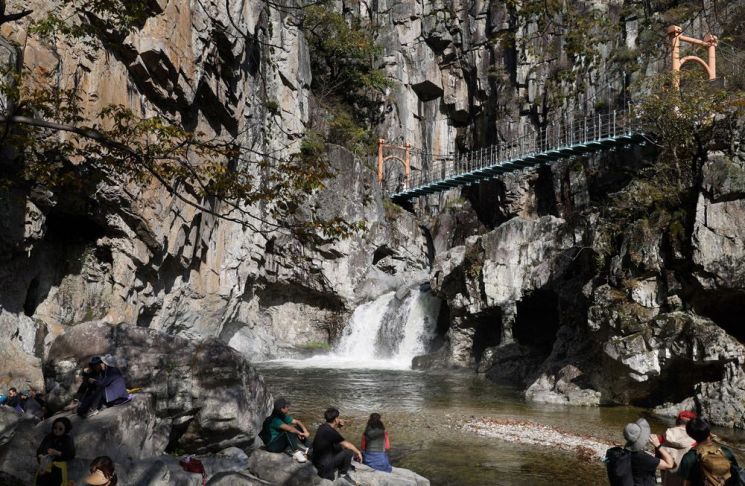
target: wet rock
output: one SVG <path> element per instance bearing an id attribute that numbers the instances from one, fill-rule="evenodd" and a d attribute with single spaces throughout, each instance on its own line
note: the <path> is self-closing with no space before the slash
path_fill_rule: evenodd
<path id="1" fill-rule="evenodd" d="M 683 410 L 689 410 L 696 411 L 696 403 L 693 397 L 689 397 L 679 403 L 665 403 L 654 408 L 654 413 L 661 416 L 666 417 L 674 418 Z"/>
<path id="2" fill-rule="evenodd" d="M 525 396 L 528 400 L 538 402 L 558 404 L 568 404 L 582 406 L 598 406 L 601 402 L 601 392 L 587 388 L 582 388 L 573 381 L 582 376 L 582 371 L 576 367 L 571 365 L 567 365 L 554 374 L 544 373 L 534 382 L 529 386 L 525 392 Z"/>
<path id="3" fill-rule="evenodd" d="M 343 478 L 338 478 L 333 482 L 319 477 L 315 468 L 310 462 L 299 464 L 293 458 L 285 454 L 268 452 L 263 450 L 255 450 L 249 458 L 249 468 L 252 473 L 267 483 L 288 486 L 330 485 L 341 486 L 347 486 L 353 484 Z M 348 474 L 358 484 L 363 484 L 373 486 L 424 486 L 429 485 L 429 480 L 409 470 L 395 467 L 391 473 L 376 471 L 364 465 L 354 462 L 355 469 Z"/>

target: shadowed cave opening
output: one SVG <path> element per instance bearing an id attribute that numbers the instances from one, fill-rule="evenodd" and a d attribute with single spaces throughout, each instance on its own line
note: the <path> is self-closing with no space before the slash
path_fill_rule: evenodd
<path id="1" fill-rule="evenodd" d="M 39 276 L 35 276 L 31 282 L 26 293 L 26 297 L 23 306 L 23 310 L 25 315 L 30 317 L 34 315 L 36 309 L 41 301 L 42 296 L 40 294 Z"/>
<path id="2" fill-rule="evenodd" d="M 631 401 L 633 405 L 644 407 L 653 407 L 665 403 L 678 403 L 695 394 L 695 385 L 702 382 L 718 382 L 724 378 L 724 363 L 720 362 L 697 365 L 693 365 L 690 360 L 679 359 L 665 365 L 660 376 L 650 386 L 650 392 L 645 398 Z"/>
<path id="3" fill-rule="evenodd" d="M 105 235 L 104 229 L 97 223 L 84 215 L 61 212 L 54 212 L 49 214 L 46 222 L 47 228 L 45 239 L 52 242 L 73 244 L 78 243 L 94 243 L 99 238 Z"/>
<path id="4" fill-rule="evenodd" d="M 559 299 L 554 291 L 546 289 L 535 291 L 517 303 L 517 313 L 513 329 L 513 336 L 518 343 L 535 349 L 545 355 L 550 354 L 560 324 L 559 305 Z"/>
<path id="5" fill-rule="evenodd" d="M 484 352 L 487 348 L 499 345 L 501 343 L 502 327 L 502 312 L 498 309 L 497 309 L 474 316 L 469 319 L 474 329 L 472 354 L 476 362 L 479 362 Z"/>
<path id="6" fill-rule="evenodd" d="M 745 326 L 743 326 L 743 316 L 745 316 L 745 292 L 731 291 L 712 291 L 710 292 L 700 292 L 693 298 L 693 306 L 696 313 L 710 319 L 729 334 L 742 343 L 745 343 Z"/>

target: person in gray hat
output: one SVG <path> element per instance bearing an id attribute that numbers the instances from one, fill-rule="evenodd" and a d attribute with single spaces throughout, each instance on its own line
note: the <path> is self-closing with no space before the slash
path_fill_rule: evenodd
<path id="1" fill-rule="evenodd" d="M 641 418 L 636 421 L 628 424 L 624 427 L 623 435 L 626 441 L 625 448 L 631 452 L 630 460 L 632 477 L 634 486 L 656 486 L 656 470 L 667 470 L 672 469 L 676 464 L 668 452 L 660 448 L 659 438 L 651 433 L 649 424 L 645 419 Z M 656 452 L 659 457 L 654 456 L 644 450 L 649 442 L 654 446 Z"/>

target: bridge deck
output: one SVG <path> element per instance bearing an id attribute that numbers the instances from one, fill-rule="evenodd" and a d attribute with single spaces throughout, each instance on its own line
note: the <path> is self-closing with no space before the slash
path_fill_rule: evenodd
<path id="1" fill-rule="evenodd" d="M 392 200 L 401 202 L 414 198 L 490 179 L 504 173 L 571 157 L 608 150 L 618 146 L 638 144 L 646 139 L 641 130 L 635 130 L 633 120 L 625 111 L 596 116 L 577 121 L 572 121 L 550 126 L 538 131 L 520 136 L 509 142 L 451 157 L 431 157 L 425 170 L 415 170 L 408 181 L 404 181 L 397 187 L 387 191 Z"/>

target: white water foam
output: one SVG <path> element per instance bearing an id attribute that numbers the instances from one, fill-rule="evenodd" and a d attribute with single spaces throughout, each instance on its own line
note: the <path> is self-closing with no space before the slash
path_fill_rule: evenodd
<path id="1" fill-rule="evenodd" d="M 335 350 L 328 354 L 315 356 L 307 359 L 290 359 L 272 360 L 289 366 L 346 369 L 410 369 L 413 357 L 426 353 L 435 333 L 440 301 L 429 292 L 423 292 L 418 289 L 412 289 L 403 301 L 396 300 L 394 292 L 387 293 L 356 308 L 345 329 Z"/>

